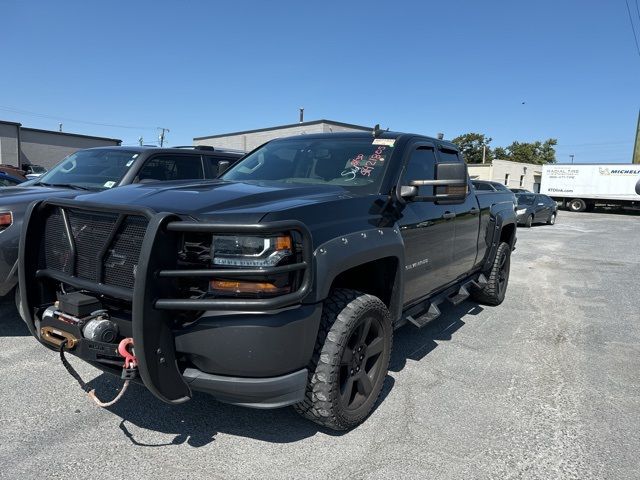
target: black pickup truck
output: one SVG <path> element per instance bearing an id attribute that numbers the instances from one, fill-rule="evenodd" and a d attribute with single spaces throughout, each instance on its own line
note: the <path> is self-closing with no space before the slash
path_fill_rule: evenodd
<path id="1" fill-rule="evenodd" d="M 246 156 L 216 180 L 133 185 L 77 198 L 48 200 L 32 204 L 21 236 L 19 273 L 22 305 L 30 332 L 51 349 L 63 348 L 105 371 L 119 374 L 123 365 L 115 347 L 124 338 L 132 337 L 141 381 L 157 398 L 175 404 L 187 401 L 195 390 L 210 393 L 221 401 L 259 408 L 272 408 L 293 405 L 303 416 L 332 429 L 348 429 L 362 422 L 371 411 L 381 391 L 387 373 L 394 329 L 408 323 L 421 327 L 438 316 L 441 302 L 459 303 L 470 295 L 477 301 L 496 306 L 503 301 L 509 277 L 510 255 L 516 241 L 516 218 L 510 192 L 476 195 L 463 160 L 453 143 L 417 135 L 374 131 L 370 132 L 307 135 L 270 141 Z"/>

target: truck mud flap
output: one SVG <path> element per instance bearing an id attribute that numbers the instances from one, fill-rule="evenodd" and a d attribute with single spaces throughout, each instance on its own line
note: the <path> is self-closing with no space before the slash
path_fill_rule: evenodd
<path id="1" fill-rule="evenodd" d="M 168 282 L 156 279 L 156 272 L 162 269 L 175 268 L 175 255 L 167 255 L 167 252 L 178 252 L 176 236 L 168 235 L 163 227 L 176 217 L 169 214 L 156 214 L 150 221 L 143 242 L 139 264 L 135 273 L 136 279 L 133 295 L 132 315 L 133 319 L 132 331 L 140 375 L 145 385 L 155 396 L 164 401 L 173 404 L 183 403 L 192 397 L 191 389 L 183 379 L 177 363 L 174 337 L 172 328 L 175 312 L 154 309 L 154 300 L 168 295 Z"/>

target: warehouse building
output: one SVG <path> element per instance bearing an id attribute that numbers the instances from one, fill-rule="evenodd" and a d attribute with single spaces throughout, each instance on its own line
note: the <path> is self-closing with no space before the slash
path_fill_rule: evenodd
<path id="1" fill-rule="evenodd" d="M 193 138 L 194 145 L 199 146 L 206 145 L 221 148 L 238 150 L 248 152 L 270 140 L 283 137 L 316 133 L 322 133 L 356 131 L 371 131 L 372 127 L 351 124 L 329 120 L 322 119 L 318 120 L 298 123 L 244 131 L 222 134 Z"/>
<path id="2" fill-rule="evenodd" d="M 0 120 L 0 164 L 22 166 L 30 164 L 42 166 L 49 169 L 56 165 L 62 159 L 80 149 L 102 146 L 116 146 L 121 145 L 121 140 L 117 139 L 84 135 L 64 132 L 44 130 L 24 127 L 19 123 Z"/>
<path id="3" fill-rule="evenodd" d="M 480 164 L 469 164 L 468 167 L 469 174 L 472 179 L 495 181 L 501 183 L 510 188 L 518 187 L 527 189 L 538 194 L 540 188 L 542 173 L 542 166 L 537 164 L 522 163 L 505 160 L 494 160 L 490 163 Z"/>

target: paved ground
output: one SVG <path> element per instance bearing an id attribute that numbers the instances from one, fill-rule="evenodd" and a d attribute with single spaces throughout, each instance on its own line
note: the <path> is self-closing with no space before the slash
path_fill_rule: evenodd
<path id="1" fill-rule="evenodd" d="M 520 229 L 507 299 L 501 307 L 489 308 L 468 303 L 446 309 L 442 319 L 420 331 L 409 327 L 398 332 L 383 401 L 365 425 L 341 435 L 319 429 L 296 416 L 291 410 L 259 411 L 223 405 L 202 394 L 181 407 L 168 407 L 137 386 L 117 406 L 105 411 L 91 405 L 54 354 L 37 345 L 18 320 L 10 303 L 0 307 L 0 478 L 307 478 L 576 478 L 640 478 L 640 218 L 620 215 L 561 212 L 557 225 Z M 103 397 L 110 397 L 120 383 L 77 361 L 73 362 Z"/>

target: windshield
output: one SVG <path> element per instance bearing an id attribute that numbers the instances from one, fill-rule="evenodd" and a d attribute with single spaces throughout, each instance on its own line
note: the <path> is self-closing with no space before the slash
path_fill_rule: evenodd
<path id="1" fill-rule="evenodd" d="M 394 139 L 356 138 L 327 138 L 315 139 L 302 136 L 294 138 L 270 142 L 249 155 L 220 177 L 225 180 L 257 182 L 271 181 L 295 184 L 330 185 L 340 186 L 356 192 L 365 194 L 379 192 L 384 172 L 394 148 Z"/>
<path id="2" fill-rule="evenodd" d="M 518 201 L 518 205 L 533 205 L 535 199 L 535 195 L 527 195 L 519 194 L 521 195 L 517 195 Z"/>
<path id="3" fill-rule="evenodd" d="M 135 152 L 120 150 L 81 150 L 67 157 L 47 173 L 41 176 L 35 184 L 57 185 L 72 186 L 93 190 L 99 190 L 111 188 L 117 185 L 138 156 Z"/>

